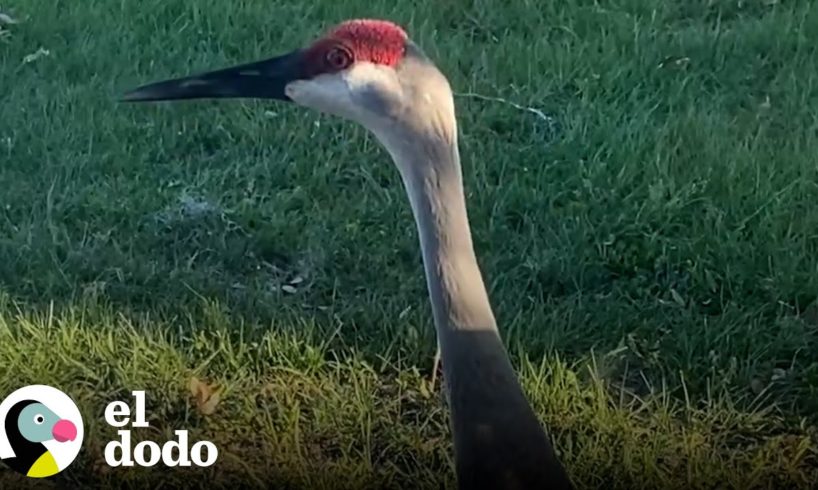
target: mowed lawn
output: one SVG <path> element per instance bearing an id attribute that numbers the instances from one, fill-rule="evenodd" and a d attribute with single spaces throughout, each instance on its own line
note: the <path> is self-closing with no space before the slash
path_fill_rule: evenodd
<path id="1" fill-rule="evenodd" d="M 118 94 L 141 83 L 267 57 L 302 45 L 339 20 L 374 16 L 400 22 L 449 77 L 455 90 L 468 204 L 475 244 L 503 336 L 535 407 L 548 427 L 571 475 L 581 488 L 812 488 L 818 481 L 818 28 L 818 7 L 808 0 L 439 1 L 123 0 L 10 0 L 0 10 L 19 22 L 0 29 L 0 397 L 25 384 L 44 383 L 63 389 L 76 400 L 85 418 L 86 441 L 79 460 L 45 487 L 236 486 L 240 483 L 279 488 L 453 488 L 454 481 L 448 421 L 440 387 L 429 386 L 435 340 L 414 225 L 397 172 L 374 139 L 352 124 L 285 105 L 241 100 L 131 106 L 116 102 Z M 206 470 L 110 469 L 103 463 L 103 446 L 116 435 L 103 419 L 105 405 L 146 389 L 151 429 L 134 429 L 134 439 L 169 440 L 179 428 L 220 447 L 219 462 Z M 3 468 L 0 479 L 28 485 Z"/>

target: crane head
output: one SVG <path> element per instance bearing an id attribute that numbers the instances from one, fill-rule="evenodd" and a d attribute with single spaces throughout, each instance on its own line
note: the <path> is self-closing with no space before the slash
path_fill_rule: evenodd
<path id="1" fill-rule="evenodd" d="M 358 122 L 377 134 L 394 125 L 412 126 L 438 112 L 451 113 L 445 120 L 454 124 L 454 111 L 451 91 L 445 78 L 408 37 L 401 27 L 389 21 L 364 19 L 343 22 L 306 47 L 280 56 L 210 72 L 145 85 L 125 94 L 122 100 L 135 102 L 211 98 L 256 98 L 286 101 Z"/>

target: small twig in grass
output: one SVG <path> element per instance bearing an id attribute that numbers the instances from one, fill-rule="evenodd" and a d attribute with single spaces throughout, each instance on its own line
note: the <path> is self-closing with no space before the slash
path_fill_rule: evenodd
<path id="1" fill-rule="evenodd" d="M 497 102 L 508 105 L 516 109 L 534 114 L 534 115 L 548 123 L 554 123 L 554 118 L 546 114 L 541 110 L 536 108 L 519 104 L 500 97 L 492 96 L 488 96 L 471 92 L 467 93 L 455 93 L 454 95 L 458 97 L 471 98 L 487 101 Z"/>
<path id="2" fill-rule="evenodd" d="M 50 51 L 41 47 L 35 52 L 27 55 L 23 58 L 23 63 L 26 64 L 31 63 L 43 57 L 50 56 Z"/>
<path id="3" fill-rule="evenodd" d="M 455 93 L 455 97 L 470 98 L 484 101 L 495 102 L 510 106 L 514 109 L 532 114 L 544 124 L 545 135 L 539 135 L 545 139 L 546 144 L 554 140 L 561 130 L 561 126 L 558 120 L 554 117 L 537 108 L 520 104 L 501 97 L 484 95 L 472 92 L 466 93 Z"/>

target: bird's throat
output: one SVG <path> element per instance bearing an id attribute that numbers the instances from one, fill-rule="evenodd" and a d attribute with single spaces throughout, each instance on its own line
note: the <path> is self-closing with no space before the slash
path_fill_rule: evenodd
<path id="1" fill-rule="evenodd" d="M 521 387 L 502 343 L 474 251 L 468 219 L 456 138 L 392 138 L 383 134 L 381 139 L 397 164 L 410 200 L 419 235 L 426 277 L 441 353 L 451 414 L 459 488 L 549 488 L 570 489 L 571 485 Z"/>
<path id="2" fill-rule="evenodd" d="M 398 164 L 411 204 L 419 235 L 428 289 L 441 347 L 445 350 L 447 333 L 461 331 L 497 331 L 495 319 L 491 309 L 481 272 L 475 255 L 467 213 L 457 142 L 440 139 L 402 151 L 390 151 Z"/>

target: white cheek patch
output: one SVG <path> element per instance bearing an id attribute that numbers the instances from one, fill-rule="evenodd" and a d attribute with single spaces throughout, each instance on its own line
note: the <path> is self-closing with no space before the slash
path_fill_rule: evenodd
<path id="1" fill-rule="evenodd" d="M 287 84 L 284 89 L 285 95 L 294 101 L 298 103 L 298 101 L 303 95 L 305 91 L 304 86 L 305 82 L 298 80 Z"/>
<path id="2" fill-rule="evenodd" d="M 285 94 L 297 104 L 323 112 L 353 120 L 366 126 L 374 125 L 387 111 L 390 100 L 397 100 L 401 91 L 393 70 L 389 67 L 366 62 L 359 62 L 348 69 L 338 73 L 320 75 L 312 79 L 291 82 L 285 88 Z"/>
<path id="3" fill-rule="evenodd" d="M 366 125 L 382 124 L 384 120 L 393 118 L 401 105 L 403 98 L 403 91 L 393 68 L 386 66 L 363 62 L 355 65 L 350 69 L 343 73 L 343 77 L 348 87 L 351 98 L 358 108 L 362 118 L 361 122 Z"/>
<path id="4" fill-rule="evenodd" d="M 287 84 L 284 91 L 286 95 L 296 103 L 302 106 L 341 117 L 349 117 L 349 111 L 353 109 L 346 83 L 337 75 L 321 75 L 309 80 L 297 80 Z"/>

